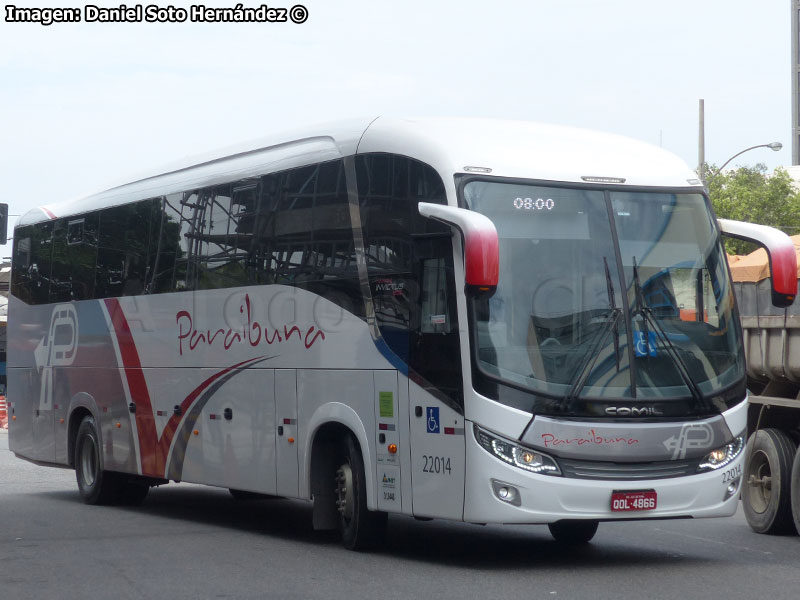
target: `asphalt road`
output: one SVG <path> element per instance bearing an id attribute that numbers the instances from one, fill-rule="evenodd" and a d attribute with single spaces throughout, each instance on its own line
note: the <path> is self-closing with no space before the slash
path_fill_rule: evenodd
<path id="1" fill-rule="evenodd" d="M 381 552 L 366 554 L 343 550 L 335 539 L 312 532 L 310 504 L 286 500 L 235 502 L 226 491 L 187 484 L 172 484 L 153 490 L 144 505 L 138 508 L 85 506 L 78 497 L 73 471 L 39 467 L 14 458 L 8 449 L 6 432 L 0 433 L 0 599 L 90 598 L 94 599 L 251 598 L 326 598 L 390 598 L 617 599 L 800 599 L 800 537 L 756 536 L 748 527 L 740 510 L 734 517 L 723 519 L 602 524 L 592 543 L 576 551 L 561 548 L 551 538 L 545 526 L 480 526 L 443 522 L 419 522 L 407 517 L 390 517 L 387 545 Z"/>

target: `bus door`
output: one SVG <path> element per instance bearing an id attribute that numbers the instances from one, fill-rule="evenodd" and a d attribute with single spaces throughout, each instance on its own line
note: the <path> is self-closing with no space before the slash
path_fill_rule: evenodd
<path id="1" fill-rule="evenodd" d="M 443 234 L 422 237 L 415 242 L 415 257 L 419 294 L 412 320 L 409 360 L 412 371 L 409 383 L 409 421 L 412 459 L 413 515 L 459 519 L 463 517 L 465 462 L 465 444 L 462 391 L 461 356 L 453 270 L 453 249 L 448 231 Z"/>
<path id="2" fill-rule="evenodd" d="M 464 417 L 413 381 L 409 383 L 411 455 L 413 499 L 413 515 L 418 516 L 463 519 L 465 463 Z"/>

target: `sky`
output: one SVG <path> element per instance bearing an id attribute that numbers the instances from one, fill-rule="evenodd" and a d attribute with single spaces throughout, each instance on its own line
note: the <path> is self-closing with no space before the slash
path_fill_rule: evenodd
<path id="1" fill-rule="evenodd" d="M 770 169 L 791 163 L 791 0 L 671 0 L 665 3 L 640 0 L 442 0 L 276 0 L 272 7 L 290 8 L 301 1 L 309 13 L 305 23 L 58 23 L 47 26 L 34 23 L 10 23 L 0 14 L 0 180 L 11 215 L 99 191 L 128 177 L 190 155 L 299 126 L 365 116 L 472 116 L 509 118 L 577 126 L 624 135 L 666 148 L 696 168 L 698 157 L 698 100 L 705 99 L 706 161 L 719 165 L 748 146 L 778 141 L 785 146 L 779 153 L 763 148 L 743 154 L 729 166 L 763 163 Z M 61 6 L 83 10 L 87 3 L 52 0 L 17 1 L 16 6 L 34 8 Z M 206 6 L 235 6 L 235 2 L 206 1 Z M 258 7 L 262 0 L 242 0 L 245 7 Z M 118 7 L 121 3 L 94 1 L 97 6 Z M 10 242 L 0 252 L 10 256 Z M 167 8 L 169 0 L 151 4 Z M 173 0 L 173 7 L 190 6 Z"/>

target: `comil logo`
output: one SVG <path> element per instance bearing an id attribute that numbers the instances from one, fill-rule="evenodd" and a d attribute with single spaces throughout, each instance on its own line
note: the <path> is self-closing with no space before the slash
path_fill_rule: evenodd
<path id="1" fill-rule="evenodd" d="M 53 385 L 53 367 L 69 366 L 73 363 L 77 349 L 78 337 L 78 321 L 77 314 L 73 306 L 69 304 L 62 304 L 54 307 L 48 332 L 34 351 L 34 356 L 37 368 L 41 374 L 40 410 L 48 410 L 52 409 Z"/>

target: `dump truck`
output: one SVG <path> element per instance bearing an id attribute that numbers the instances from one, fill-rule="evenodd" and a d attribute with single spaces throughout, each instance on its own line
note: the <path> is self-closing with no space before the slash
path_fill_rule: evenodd
<path id="1" fill-rule="evenodd" d="M 749 398 L 748 425 L 749 436 L 746 453 L 742 502 L 745 515 L 750 527 L 758 533 L 776 534 L 800 532 L 800 402 L 800 301 L 785 308 L 776 308 L 771 301 L 770 273 L 767 253 L 762 248 L 744 257 L 728 257 L 740 313 L 746 357 Z M 792 238 L 800 263 L 800 234 Z"/>

